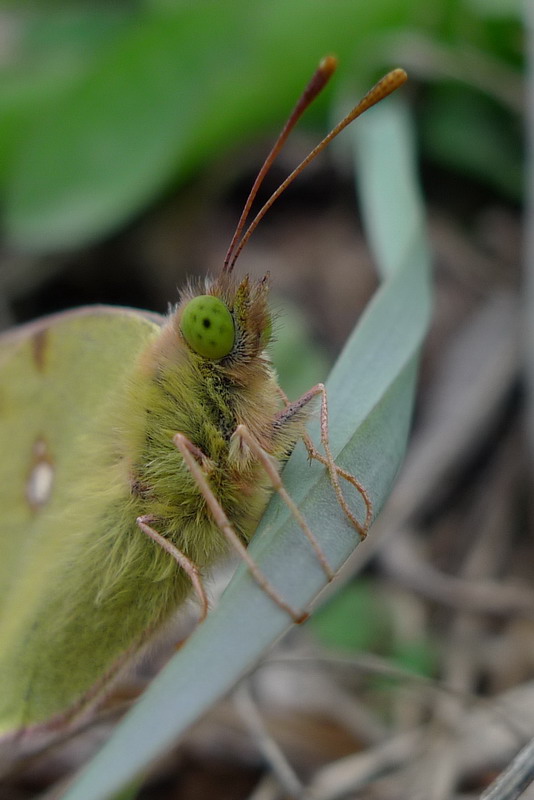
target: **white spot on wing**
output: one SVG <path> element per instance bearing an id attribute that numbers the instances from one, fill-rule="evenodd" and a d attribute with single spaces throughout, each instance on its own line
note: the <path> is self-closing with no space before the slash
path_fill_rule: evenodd
<path id="1" fill-rule="evenodd" d="M 32 510 L 36 511 L 43 507 L 49 500 L 52 493 L 54 478 L 54 467 L 45 440 L 39 438 L 35 443 L 33 449 L 33 456 L 26 484 L 26 498 Z"/>

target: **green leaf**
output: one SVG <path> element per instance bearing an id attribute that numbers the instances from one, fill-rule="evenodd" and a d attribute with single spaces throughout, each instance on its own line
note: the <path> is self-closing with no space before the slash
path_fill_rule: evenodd
<path id="1" fill-rule="evenodd" d="M 403 108 L 390 100 L 369 114 L 353 131 L 360 153 L 362 197 L 369 235 L 384 279 L 347 344 L 328 381 L 330 414 L 330 439 L 336 460 L 360 477 L 369 491 L 377 513 L 388 495 L 405 450 L 414 396 L 417 357 L 430 315 L 429 264 L 421 207 L 415 182 L 410 125 Z M 141 773 L 257 661 L 265 649 L 289 627 L 288 617 L 257 587 L 245 568 L 240 567 L 217 607 L 149 687 L 142 698 L 121 723 L 112 738 L 66 793 L 67 800 L 104 800 Z M 273 498 L 249 549 L 261 568 L 287 601 L 298 607 L 306 606 L 325 585 L 325 577 L 308 545 L 280 499 Z M 357 537 L 338 508 L 323 467 L 308 464 L 304 448 L 297 448 L 283 473 L 284 483 L 313 527 L 331 564 L 339 568 L 357 544 Z"/>
<path id="2" fill-rule="evenodd" d="M 496 189 L 512 200 L 519 201 L 523 191 L 523 156 L 521 139 L 520 120 L 510 120 L 510 114 L 504 111 L 488 98 L 470 89 L 456 85 L 434 87 L 424 109 L 423 120 L 423 145 L 428 155 L 445 165 L 483 181 Z"/>
<path id="3" fill-rule="evenodd" d="M 414 673 L 429 676 L 434 674 L 437 663 L 435 649 L 429 639 L 418 636 L 414 638 L 394 624 L 391 605 L 377 586 L 376 581 L 359 578 L 346 586 L 311 618 L 310 627 L 318 641 L 327 648 L 344 654 L 365 652 L 376 654 L 388 659 L 394 664 Z M 384 683 L 382 675 L 377 683 Z M 386 678 L 385 684 L 390 684 L 390 679 Z"/>
<path id="4" fill-rule="evenodd" d="M 0 94 L 0 181 L 5 182 L 7 172 L 13 168 L 12 161 L 25 137 L 25 131 L 35 126 L 38 131 L 50 110 L 75 87 L 91 68 L 93 58 L 109 39 L 113 38 L 129 18 L 125 10 L 102 8 L 97 10 L 78 8 L 39 11 L 35 9 L 18 20 L 8 32 L 7 57 L 1 67 Z M 63 136 L 56 144 L 65 141 Z"/>
<path id="5" fill-rule="evenodd" d="M 13 154 L 5 200 L 5 226 L 12 241 L 27 249 L 50 249 L 70 247 L 111 231 L 147 205 L 173 181 L 181 179 L 252 132 L 279 122 L 321 56 L 333 50 L 349 67 L 360 42 L 389 25 L 412 19 L 423 0 L 411 0 L 400 7 L 397 0 L 378 0 L 366 6 L 349 0 L 338 0 L 327 8 L 323 2 L 273 0 L 256 4 L 241 0 L 214 3 L 206 0 L 192 4 L 180 3 L 166 9 L 140 10 L 125 31 L 121 29 L 68 94 L 42 112 L 20 132 L 17 151 Z M 289 69 L 285 54 L 292 56 Z"/>
<path id="6" fill-rule="evenodd" d="M 339 592 L 311 618 L 310 626 L 316 637 L 328 648 L 352 652 L 361 651 L 369 651 L 388 654 L 391 645 L 392 629 L 391 615 L 383 597 L 377 594 L 375 582 L 361 579 L 348 585 Z"/>

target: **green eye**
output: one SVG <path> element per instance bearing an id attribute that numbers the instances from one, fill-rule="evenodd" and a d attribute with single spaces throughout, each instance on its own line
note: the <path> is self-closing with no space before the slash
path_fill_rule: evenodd
<path id="1" fill-rule="evenodd" d="M 226 305 L 219 299 L 210 295 L 201 295 L 191 300 L 184 309 L 181 320 L 181 330 L 186 341 L 193 351 L 202 356 L 212 359 L 219 359 L 229 354 L 234 346 L 235 334 L 233 319 Z"/>

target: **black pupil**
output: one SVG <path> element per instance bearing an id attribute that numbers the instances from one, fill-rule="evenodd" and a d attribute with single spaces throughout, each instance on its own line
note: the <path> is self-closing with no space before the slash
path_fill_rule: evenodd
<path id="1" fill-rule="evenodd" d="M 211 326 L 211 322 L 209 318 L 204 318 L 202 322 L 202 324 L 204 328 L 208 328 Z"/>

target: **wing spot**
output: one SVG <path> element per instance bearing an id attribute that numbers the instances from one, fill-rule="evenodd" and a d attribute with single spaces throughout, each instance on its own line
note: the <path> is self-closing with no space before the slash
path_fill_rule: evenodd
<path id="1" fill-rule="evenodd" d="M 26 483 L 26 499 L 31 509 L 35 512 L 41 509 L 51 498 L 55 474 L 54 466 L 46 442 L 43 438 L 38 438 L 34 444 L 32 454 L 32 459 Z"/>

